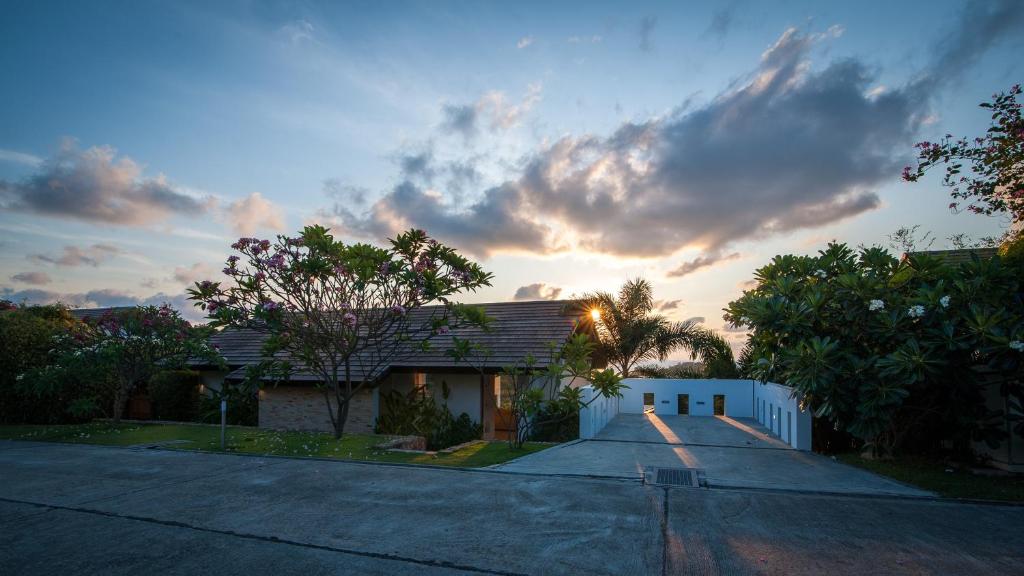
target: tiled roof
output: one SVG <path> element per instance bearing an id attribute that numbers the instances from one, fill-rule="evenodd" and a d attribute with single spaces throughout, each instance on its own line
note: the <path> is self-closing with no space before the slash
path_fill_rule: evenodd
<path id="1" fill-rule="evenodd" d="M 457 363 L 444 352 L 451 347 L 454 336 L 487 346 L 491 354 L 482 365 L 488 371 L 496 371 L 504 367 L 521 361 L 529 354 L 537 360 L 537 368 L 546 368 L 549 358 L 549 342 L 561 343 L 574 333 L 578 316 L 564 312 L 568 301 L 528 301 L 479 304 L 493 320 L 490 331 L 486 332 L 476 327 L 463 327 L 452 330 L 450 334 L 434 336 L 430 341 L 430 350 L 404 354 L 389 366 L 391 370 L 415 369 L 468 369 L 481 366 L 479 361 Z M 211 344 L 215 344 L 235 372 L 232 376 L 241 376 L 246 366 L 257 363 L 262 359 L 261 350 L 267 334 L 251 330 L 225 329 L 211 337 Z M 414 326 L 435 311 L 437 307 L 422 307 L 410 312 Z M 292 380 L 317 380 L 315 376 L 299 374 L 293 375 Z M 352 366 L 359 380 L 364 376 L 355 361 Z M 282 352 L 278 357 L 287 358 Z"/>
<path id="2" fill-rule="evenodd" d="M 133 307 L 124 306 L 126 307 L 85 308 L 73 309 L 69 311 L 72 316 L 83 321 L 88 319 L 99 318 L 108 313 L 117 314 L 133 309 Z"/>
<path id="3" fill-rule="evenodd" d="M 972 254 L 976 254 L 981 259 L 986 259 L 994 257 L 998 252 L 998 248 L 969 248 L 965 249 L 938 250 L 911 252 L 907 253 L 906 256 L 917 256 L 924 255 L 942 260 L 946 264 L 950 266 L 957 266 L 961 264 L 971 262 Z"/>

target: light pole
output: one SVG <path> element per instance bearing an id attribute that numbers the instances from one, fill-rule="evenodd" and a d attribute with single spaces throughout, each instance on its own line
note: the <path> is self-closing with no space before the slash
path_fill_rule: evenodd
<path id="1" fill-rule="evenodd" d="M 220 403 L 221 424 L 220 437 L 220 442 L 221 450 L 225 450 L 226 446 L 225 435 L 226 437 L 226 417 L 227 405 L 226 396 L 222 395 Z"/>

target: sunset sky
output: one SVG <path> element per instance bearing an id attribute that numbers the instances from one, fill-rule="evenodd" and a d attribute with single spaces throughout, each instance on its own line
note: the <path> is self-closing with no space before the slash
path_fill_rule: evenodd
<path id="1" fill-rule="evenodd" d="M 469 302 L 560 297 L 597 289 L 615 290 L 629 276 L 649 278 L 665 313 L 674 319 L 704 318 L 707 326 L 723 330 L 722 309 L 773 255 L 815 252 L 831 239 L 857 244 L 887 244 L 886 234 L 915 223 L 937 236 L 937 249 L 953 234 L 998 235 L 1005 221 L 947 211 L 948 197 L 936 174 L 914 185 L 898 178 L 917 141 L 982 133 L 989 117 L 976 104 L 1024 79 L 1024 2 L 1000 2 L 754 2 L 688 3 L 448 2 L 70 2 L 6 1 L 0 22 L 0 289 L 6 299 L 98 306 L 169 301 L 184 308 L 183 288 L 196 280 L 215 278 L 238 235 L 269 237 L 320 221 L 346 240 L 378 242 L 404 228 L 417 227 L 473 256 L 495 275 L 494 286 L 471 296 Z"/>

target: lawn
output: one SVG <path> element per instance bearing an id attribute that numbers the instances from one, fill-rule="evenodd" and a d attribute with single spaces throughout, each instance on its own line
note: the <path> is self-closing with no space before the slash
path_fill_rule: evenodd
<path id="1" fill-rule="evenodd" d="M 907 457 L 890 460 L 865 460 L 855 453 L 848 453 L 836 456 L 840 461 L 936 493 L 944 497 L 1024 502 L 1024 476 L 1018 475 L 989 476 L 973 474 L 968 470 L 950 467 L 941 462 L 920 458 Z"/>
<path id="2" fill-rule="evenodd" d="M 227 427 L 227 452 L 267 455 L 334 458 L 369 461 L 469 467 L 481 467 L 503 462 L 547 448 L 548 444 L 527 443 L 521 450 L 511 450 L 506 442 L 478 443 L 449 454 L 426 454 L 390 452 L 374 448 L 389 437 L 363 434 L 348 434 L 338 441 L 330 434 L 307 432 L 283 432 L 241 427 Z M 97 422 L 79 425 L 42 426 L 38 425 L 0 426 L 0 439 L 64 442 L 123 446 L 165 443 L 165 447 L 220 452 L 220 426 Z"/>

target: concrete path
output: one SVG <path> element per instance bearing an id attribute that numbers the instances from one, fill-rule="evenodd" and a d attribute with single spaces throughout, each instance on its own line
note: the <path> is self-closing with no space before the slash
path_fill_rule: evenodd
<path id="1" fill-rule="evenodd" d="M 959 504 L 927 500 L 817 496 L 736 490 L 662 489 L 627 481 L 551 477 L 400 466 L 90 446 L 0 441 L 0 574 L 347 574 L 772 574 L 959 573 L 1013 574 L 1024 564 L 1024 508 Z"/>
<path id="2" fill-rule="evenodd" d="M 813 453 L 798 451 L 772 436 L 755 420 L 718 417 L 662 416 L 651 414 L 618 414 L 595 439 L 566 444 L 495 467 L 503 471 L 536 474 L 573 474 L 638 479 L 646 466 L 699 468 L 705 471 L 707 486 L 714 488 L 746 488 L 816 492 L 924 497 L 932 494 Z"/>

